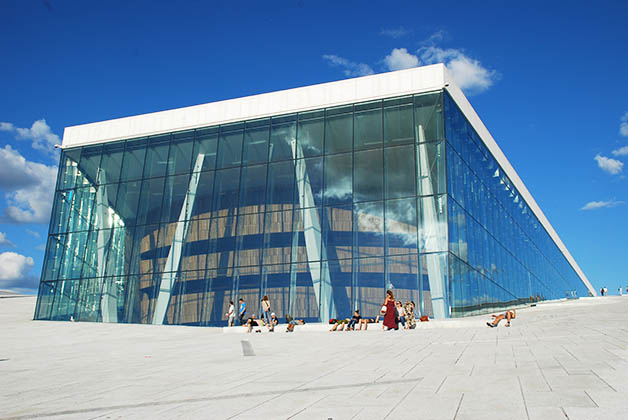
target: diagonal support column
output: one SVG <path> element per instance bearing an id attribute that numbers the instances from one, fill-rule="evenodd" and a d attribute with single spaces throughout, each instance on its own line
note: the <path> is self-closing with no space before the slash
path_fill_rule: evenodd
<path id="1" fill-rule="evenodd" d="M 319 316 L 322 321 L 335 317 L 336 311 L 333 299 L 333 291 L 328 264 L 319 262 L 327 259 L 326 252 L 322 239 L 320 219 L 316 208 L 303 154 L 302 149 L 295 139 L 291 143 L 296 174 L 296 180 L 304 229 L 304 234 L 309 267 L 315 294 L 319 308 Z"/>
<path id="2" fill-rule="evenodd" d="M 181 260 L 183 247 L 185 243 L 190 224 L 190 220 L 196 196 L 196 193 L 201 174 L 200 172 L 202 167 L 205 155 L 200 153 L 197 158 L 178 220 L 173 240 L 170 249 L 160 284 L 159 293 L 156 301 L 153 315 L 152 324 L 162 325 L 163 324 L 178 270 Z"/>
<path id="3" fill-rule="evenodd" d="M 117 323 L 117 290 L 117 285 L 111 281 L 107 281 L 104 277 L 106 273 L 106 266 L 110 251 L 113 234 L 112 229 L 113 225 L 112 220 L 112 216 L 109 211 L 107 189 L 101 184 L 96 193 L 96 216 L 98 221 L 97 248 L 97 274 L 103 283 L 101 298 L 101 314 L 103 322 Z M 102 184 L 106 184 L 104 171 L 101 175 L 101 180 Z"/>
<path id="4" fill-rule="evenodd" d="M 417 149 L 417 162 L 419 165 L 419 180 L 418 184 L 420 195 L 427 196 L 422 202 L 428 204 L 419 209 L 423 212 L 425 225 L 418 227 L 423 230 L 427 249 L 432 249 L 431 243 L 438 240 L 440 227 L 438 221 L 436 207 L 436 196 L 434 196 L 431 171 L 429 165 L 427 146 L 425 142 L 425 136 L 423 127 L 420 123 L 417 128 L 418 132 L 416 138 L 418 142 Z M 429 282 L 433 313 L 435 318 L 445 318 L 449 317 L 449 307 L 447 300 L 446 292 L 447 288 L 445 274 L 445 268 L 441 265 L 439 255 L 426 255 L 426 266 Z"/>

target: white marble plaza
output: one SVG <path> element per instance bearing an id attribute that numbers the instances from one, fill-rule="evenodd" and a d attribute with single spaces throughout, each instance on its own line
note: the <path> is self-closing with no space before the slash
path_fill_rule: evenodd
<path id="1" fill-rule="evenodd" d="M 175 418 L 240 419 L 546 419 L 628 419 L 628 297 L 603 297 L 545 304 L 521 310 L 511 328 L 486 328 L 486 316 L 430 323 L 412 331 L 384 332 L 376 328 L 365 332 L 327 332 L 316 326 L 298 329 L 290 335 L 281 327 L 275 333 L 247 334 L 225 334 L 220 328 L 32 321 L 35 297 L 0 297 L 0 418 L 119 419 Z"/>

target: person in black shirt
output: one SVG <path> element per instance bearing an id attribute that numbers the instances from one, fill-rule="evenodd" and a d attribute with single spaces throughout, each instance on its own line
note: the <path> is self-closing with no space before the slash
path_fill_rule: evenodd
<path id="1" fill-rule="evenodd" d="M 347 326 L 346 331 L 353 330 L 355 329 L 355 325 L 359 323 L 362 318 L 360 315 L 360 313 L 359 309 L 356 309 L 352 318 L 349 322 Z"/>

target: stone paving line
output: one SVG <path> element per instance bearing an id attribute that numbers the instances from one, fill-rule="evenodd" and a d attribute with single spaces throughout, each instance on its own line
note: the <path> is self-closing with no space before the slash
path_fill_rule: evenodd
<path id="1" fill-rule="evenodd" d="M 0 419 L 52 418 L 57 419 L 144 419 L 148 418 L 275 419 L 502 419 L 545 420 L 628 419 L 628 297 L 603 297 L 548 303 L 520 310 L 511 327 L 486 328 L 487 315 L 432 323 L 410 331 L 329 332 L 321 325 L 298 329 L 288 335 L 280 326 L 274 333 L 250 334 L 224 334 L 220 328 L 31 321 L 35 297 L 0 299 Z"/>

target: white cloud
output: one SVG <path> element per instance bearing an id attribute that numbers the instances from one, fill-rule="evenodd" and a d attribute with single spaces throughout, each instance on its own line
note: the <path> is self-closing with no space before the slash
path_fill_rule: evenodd
<path id="1" fill-rule="evenodd" d="M 455 49 L 444 49 L 434 46 L 421 47 L 418 52 L 422 61 L 427 64 L 444 63 L 459 87 L 469 93 L 477 93 L 487 90 L 500 76 L 496 71 L 487 69 L 476 59 L 471 58 L 464 54 L 461 50 Z"/>
<path id="2" fill-rule="evenodd" d="M 624 163 L 618 160 L 602 156 L 598 154 L 594 158 L 597 162 L 599 167 L 603 170 L 609 173 L 614 175 L 618 174 L 622 172 Z"/>
<path id="3" fill-rule="evenodd" d="M 628 112 L 627 112 L 621 117 L 620 130 L 620 135 L 628 137 Z"/>
<path id="4" fill-rule="evenodd" d="M 15 244 L 8 240 L 5 233 L 4 232 L 0 232 L 0 246 L 9 247 L 15 247 Z"/>
<path id="5" fill-rule="evenodd" d="M 401 26 L 397 28 L 387 29 L 382 29 L 380 33 L 381 35 L 388 36 L 395 39 L 405 36 L 411 33 L 412 31 L 407 29 L 402 26 Z"/>
<path id="6" fill-rule="evenodd" d="M 612 151 L 612 154 L 615 156 L 628 156 L 628 146 L 624 146 L 620 148 Z"/>
<path id="7" fill-rule="evenodd" d="M 26 257 L 15 252 L 3 252 L 0 256 L 0 288 L 6 288 L 19 287 L 34 288 L 37 283 L 33 281 L 34 277 L 27 274 L 33 267 L 35 263 L 31 257 Z"/>
<path id="8" fill-rule="evenodd" d="M 581 210 L 593 210 L 601 208 L 609 208 L 618 206 L 624 204 L 624 202 L 622 201 L 617 201 L 614 199 L 607 201 L 591 201 L 581 208 Z"/>
<path id="9" fill-rule="evenodd" d="M 20 223 L 47 223 L 49 219 L 53 198 L 57 170 L 55 166 L 50 166 L 26 160 L 19 152 L 7 145 L 0 149 L 0 190 L 5 190 L 7 205 L 2 216 L 5 222 Z"/>
<path id="10" fill-rule="evenodd" d="M 0 131 L 16 132 L 16 138 L 21 139 L 32 140 L 31 144 L 34 149 L 42 151 L 54 158 L 58 157 L 59 152 L 53 145 L 61 143 L 59 136 L 53 133 L 51 129 L 47 124 L 45 119 L 41 119 L 34 122 L 30 128 L 23 128 L 17 127 L 13 124 L 8 122 L 0 122 Z"/>
<path id="11" fill-rule="evenodd" d="M 394 48 L 389 55 L 384 58 L 384 61 L 389 70 L 393 71 L 415 67 L 419 65 L 419 61 L 418 57 L 410 53 L 404 48 Z"/>
<path id="12" fill-rule="evenodd" d="M 26 233 L 27 233 L 32 236 L 36 238 L 40 238 L 40 234 L 37 232 L 29 229 L 25 229 Z"/>
<path id="13" fill-rule="evenodd" d="M 374 72 L 370 66 L 366 64 L 362 63 L 357 63 L 336 55 L 329 55 L 325 54 L 322 58 L 328 62 L 331 66 L 343 68 L 343 72 L 345 76 L 349 77 L 362 76 L 373 74 Z"/>

